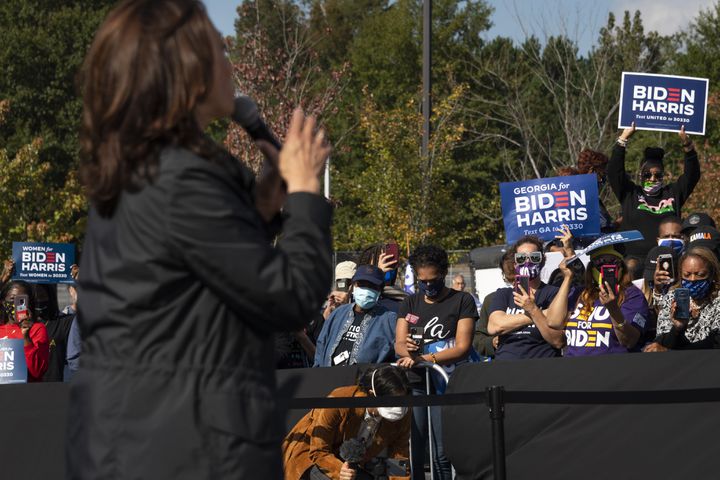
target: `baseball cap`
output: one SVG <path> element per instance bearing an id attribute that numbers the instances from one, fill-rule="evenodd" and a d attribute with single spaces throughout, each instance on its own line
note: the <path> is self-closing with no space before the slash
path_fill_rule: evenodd
<path id="1" fill-rule="evenodd" d="M 718 248 L 720 245 L 720 233 L 714 228 L 710 226 L 700 226 L 690 233 L 687 249 L 700 246 L 707 248 L 717 253 Z"/>
<path id="2" fill-rule="evenodd" d="M 710 226 L 714 228 L 716 227 L 714 220 L 707 214 L 703 212 L 695 212 L 686 217 L 682 224 L 682 232 L 686 234 L 690 231 L 698 227 L 705 226 Z"/>
<path id="3" fill-rule="evenodd" d="M 355 282 L 361 280 L 367 281 L 377 286 L 384 286 L 384 275 L 382 271 L 378 267 L 371 265 L 358 265 L 355 275 L 352 277 L 352 281 Z"/>
<path id="4" fill-rule="evenodd" d="M 646 285 L 651 283 L 654 281 L 654 277 L 657 261 L 657 257 L 663 254 L 671 254 L 673 259 L 673 264 L 677 266 L 678 262 L 678 257 L 673 248 L 666 246 L 656 246 L 649 251 L 645 259 L 643 278 L 645 281 Z"/>
<path id="5" fill-rule="evenodd" d="M 349 261 L 344 261 L 337 264 L 335 268 L 335 279 L 352 279 L 356 271 L 357 266 L 355 262 Z"/>

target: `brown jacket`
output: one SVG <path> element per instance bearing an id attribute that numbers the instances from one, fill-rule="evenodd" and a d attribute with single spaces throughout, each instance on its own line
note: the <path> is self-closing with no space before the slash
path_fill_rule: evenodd
<path id="1" fill-rule="evenodd" d="M 283 455 L 286 480 L 299 480 L 310 467 L 316 465 L 332 479 L 337 479 L 343 462 L 339 456 L 339 449 L 344 441 L 356 437 L 365 414 L 365 408 L 354 409 L 314 409 L 303 417 L 286 437 L 283 443 Z M 389 458 L 407 459 L 409 455 L 409 439 L 411 416 L 409 412 L 405 417 L 396 422 L 382 420 L 373 440 L 367 449 L 365 461 L 368 461 L 382 452 L 387 446 L 387 454 Z M 346 386 L 335 389 L 329 396 L 336 397 L 368 396 L 357 386 Z M 390 479 L 409 479 L 409 475 L 401 477 L 390 477 Z"/>

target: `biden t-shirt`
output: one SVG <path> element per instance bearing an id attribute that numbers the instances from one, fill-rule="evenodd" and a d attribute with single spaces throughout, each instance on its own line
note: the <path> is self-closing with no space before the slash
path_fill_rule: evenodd
<path id="1" fill-rule="evenodd" d="M 560 350 L 556 349 L 546 342 L 534 323 L 500 336 L 498 346 L 495 353 L 496 360 L 514 360 L 530 358 L 555 357 L 560 356 Z M 509 315 L 520 314 L 525 314 L 524 309 L 515 305 L 512 287 L 498 289 L 493 299 L 490 312 L 501 311 Z M 543 310 L 548 308 L 558 291 L 557 287 L 541 283 L 535 294 L 535 303 Z M 530 315 L 528 314 L 528 322 L 530 322 Z"/>

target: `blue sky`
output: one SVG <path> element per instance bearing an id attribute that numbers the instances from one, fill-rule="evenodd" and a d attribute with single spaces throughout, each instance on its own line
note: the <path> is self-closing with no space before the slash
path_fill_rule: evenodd
<path id="1" fill-rule="evenodd" d="M 624 10 L 640 10 L 646 30 L 655 30 L 662 34 L 671 34 L 687 26 L 700 10 L 712 7 L 715 2 L 710 0 L 601 0 L 492 0 L 488 1 L 495 9 L 492 19 L 494 26 L 486 35 L 489 39 L 499 35 L 510 37 L 518 41 L 533 33 L 541 39 L 548 35 L 566 34 L 578 42 L 582 52 L 586 52 L 595 41 L 600 27 L 605 24 L 609 11 L 621 15 Z M 239 0 L 204 0 L 213 22 L 224 35 L 234 35 L 234 21 Z"/>

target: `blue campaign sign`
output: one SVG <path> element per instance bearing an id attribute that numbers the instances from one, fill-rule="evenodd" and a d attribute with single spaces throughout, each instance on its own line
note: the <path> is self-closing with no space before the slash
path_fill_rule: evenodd
<path id="1" fill-rule="evenodd" d="M 568 225 L 574 237 L 596 236 L 600 234 L 599 208 L 597 178 L 595 174 L 547 178 L 500 184 L 501 203 L 507 243 L 513 243 L 525 235 L 535 235 L 545 240 L 553 240 L 562 225 Z"/>
<path id="2" fill-rule="evenodd" d="M 709 80 L 700 78 L 627 72 L 623 72 L 620 96 L 620 106 L 618 122 L 618 128 L 628 128 L 634 121 L 637 129 L 678 132 L 683 125 L 687 133 L 705 135 L 705 128 Z"/>
<path id="3" fill-rule="evenodd" d="M 13 242 L 12 258 L 15 264 L 15 272 L 12 280 L 21 280 L 33 283 L 73 283 L 74 281 L 71 275 L 71 267 L 75 262 L 75 244 L 43 243 Z"/>
<path id="4" fill-rule="evenodd" d="M 24 340 L 20 339 L 9 339 L 5 338 L 0 340 L 0 384 L 15 383 L 27 383 L 27 367 L 24 349 Z"/>

